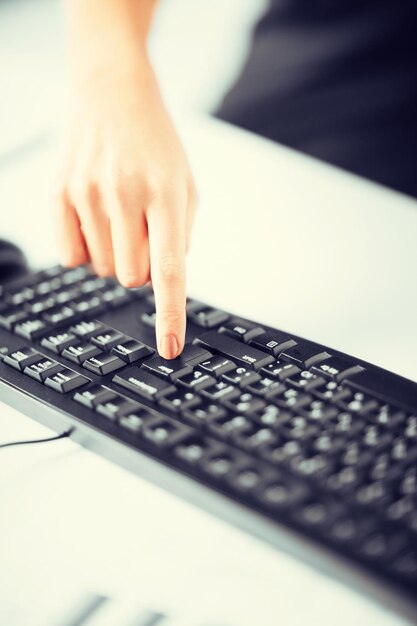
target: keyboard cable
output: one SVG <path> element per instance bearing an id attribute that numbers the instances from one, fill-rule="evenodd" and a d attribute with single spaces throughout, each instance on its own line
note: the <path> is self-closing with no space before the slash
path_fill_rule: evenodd
<path id="1" fill-rule="evenodd" d="M 0 444 L 0 448 L 22 445 L 31 444 L 41 443 L 55 441 L 61 439 L 66 438 L 70 436 L 74 429 L 72 428 L 60 434 L 48 438 L 44 438 L 31 440 L 24 440 L 11 442 Z"/>

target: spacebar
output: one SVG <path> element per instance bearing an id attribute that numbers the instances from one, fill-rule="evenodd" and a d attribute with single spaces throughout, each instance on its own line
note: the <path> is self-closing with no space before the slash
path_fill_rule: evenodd
<path id="1" fill-rule="evenodd" d="M 221 334 L 215 331 L 210 331 L 194 339 L 193 343 L 201 345 L 218 354 L 225 356 L 238 363 L 252 369 L 257 370 L 267 365 L 275 360 L 273 356 L 238 341 L 224 334 Z"/>

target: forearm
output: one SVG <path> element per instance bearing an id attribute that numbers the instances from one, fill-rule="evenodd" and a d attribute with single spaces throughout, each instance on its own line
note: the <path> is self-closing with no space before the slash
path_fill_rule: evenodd
<path id="1" fill-rule="evenodd" d="M 157 0 L 64 0 L 64 4 L 67 21 L 67 36 L 71 77 L 73 82 L 85 86 L 91 81 L 95 82 L 110 73 L 128 71 L 147 63 L 146 42 Z"/>

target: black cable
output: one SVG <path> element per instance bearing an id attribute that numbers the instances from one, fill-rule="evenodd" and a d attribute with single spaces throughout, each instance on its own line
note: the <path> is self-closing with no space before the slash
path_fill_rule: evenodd
<path id="1" fill-rule="evenodd" d="M 21 445 L 48 442 L 58 440 L 64 438 L 69 437 L 73 430 L 71 429 L 67 431 L 58 435 L 48 438 L 39 439 L 31 440 L 27 440 L 11 442 L 3 444 L 0 444 L 0 448 Z"/>

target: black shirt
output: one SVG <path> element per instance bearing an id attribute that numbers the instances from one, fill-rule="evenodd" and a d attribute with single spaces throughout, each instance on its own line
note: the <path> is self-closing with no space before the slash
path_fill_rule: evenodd
<path id="1" fill-rule="evenodd" d="M 295 148 L 376 181 L 417 197 L 417 0 L 271 0 L 268 11 L 255 28 L 250 55 L 239 79 L 226 96 L 218 112 L 218 116 L 262 135 Z"/>

